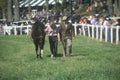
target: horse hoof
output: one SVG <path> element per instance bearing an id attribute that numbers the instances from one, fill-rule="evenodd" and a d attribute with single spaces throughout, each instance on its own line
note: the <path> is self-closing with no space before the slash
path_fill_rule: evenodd
<path id="1" fill-rule="evenodd" d="M 42 58 L 41 54 L 40 56 L 39 54 L 39 58 Z"/>
<path id="2" fill-rule="evenodd" d="M 37 58 L 39 58 L 39 55 L 37 55 Z"/>
<path id="3" fill-rule="evenodd" d="M 55 55 L 51 54 L 51 58 L 55 57 L 53 56 Z"/>
<path id="4" fill-rule="evenodd" d="M 41 57 L 43 57 L 43 54 L 41 54 Z"/>
<path id="5" fill-rule="evenodd" d="M 44 58 L 40 56 L 40 59 L 42 59 Z"/>

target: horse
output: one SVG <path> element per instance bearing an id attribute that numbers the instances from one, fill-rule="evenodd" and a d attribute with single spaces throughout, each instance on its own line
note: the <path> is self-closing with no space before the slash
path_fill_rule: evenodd
<path id="1" fill-rule="evenodd" d="M 45 26 L 41 21 L 34 19 L 33 18 L 34 22 L 32 26 L 31 35 L 31 36 L 33 40 L 34 46 L 35 44 L 35 49 L 37 58 L 40 58 L 38 57 L 42 58 L 43 57 L 43 53 L 45 41 L 45 36 L 46 34 L 44 30 L 45 28 Z"/>

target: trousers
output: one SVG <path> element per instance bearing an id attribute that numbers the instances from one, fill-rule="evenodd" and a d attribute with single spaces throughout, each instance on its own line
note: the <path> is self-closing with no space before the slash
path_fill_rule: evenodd
<path id="1" fill-rule="evenodd" d="M 50 50 L 53 55 L 54 56 L 58 55 L 57 54 L 58 49 L 57 51 L 58 45 L 58 37 L 56 36 L 49 36 L 50 49 Z"/>
<path id="2" fill-rule="evenodd" d="M 62 46 L 63 52 L 63 56 L 66 56 L 66 54 L 71 55 L 72 51 L 72 40 L 68 38 L 64 40 L 62 40 Z"/>

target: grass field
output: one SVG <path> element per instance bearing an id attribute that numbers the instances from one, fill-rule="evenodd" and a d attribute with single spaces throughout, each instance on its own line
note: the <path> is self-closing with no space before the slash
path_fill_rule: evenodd
<path id="1" fill-rule="evenodd" d="M 26 35 L 20 36 L 4 36 L 0 35 L 0 80 L 120 80 L 120 45 L 113 44 L 109 43 L 101 42 L 90 38 L 77 36 L 73 41 L 73 53 L 71 57 L 62 58 L 62 52 L 61 43 L 59 43 L 59 49 L 58 51 L 60 56 L 55 58 L 51 58 L 49 57 L 50 53 L 48 39 L 46 36 L 46 40 L 44 52 L 44 58 L 42 59 L 37 59 L 35 54 L 34 47 L 34 46 L 30 37 L 31 36 L 24 36 Z"/>

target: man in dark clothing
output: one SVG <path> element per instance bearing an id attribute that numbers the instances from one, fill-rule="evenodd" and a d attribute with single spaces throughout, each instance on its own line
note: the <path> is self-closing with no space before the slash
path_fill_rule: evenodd
<path id="1" fill-rule="evenodd" d="M 67 25 L 65 22 L 67 18 L 68 17 L 64 16 L 60 25 L 60 36 L 62 44 L 63 52 L 63 57 L 65 57 L 67 53 L 69 56 L 70 56 L 72 52 L 72 39 L 74 36 L 73 27 L 71 21 L 69 21 Z"/>

